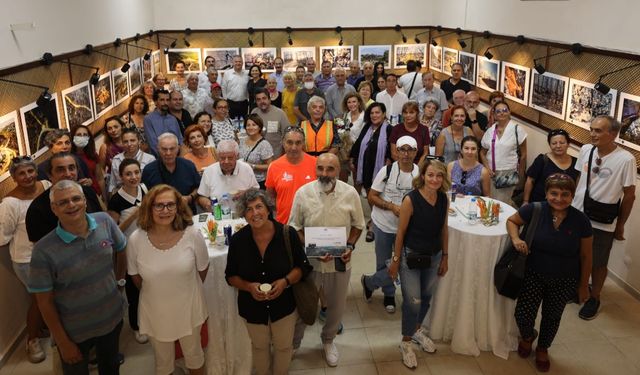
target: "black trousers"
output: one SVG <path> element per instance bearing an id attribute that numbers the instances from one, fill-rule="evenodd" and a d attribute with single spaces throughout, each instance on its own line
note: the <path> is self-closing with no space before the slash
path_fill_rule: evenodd
<path id="1" fill-rule="evenodd" d="M 229 107 L 229 118 L 234 119 L 237 117 L 241 117 L 243 119 L 247 118 L 248 112 L 248 100 L 242 101 L 233 101 L 227 99 Z"/>
<path id="2" fill-rule="evenodd" d="M 89 375 L 89 370 L 88 366 L 90 358 L 90 350 L 95 346 L 98 365 L 98 371 L 99 375 L 119 375 L 119 368 L 120 366 L 118 357 L 119 349 L 119 337 L 123 324 L 122 320 L 112 331 L 102 336 L 91 338 L 80 343 L 76 343 L 84 359 L 78 363 L 72 364 L 65 363 L 62 359 L 62 367 L 64 375 Z"/>
<path id="3" fill-rule="evenodd" d="M 130 275 L 126 274 L 126 279 L 125 290 L 128 303 L 128 318 L 130 326 L 132 330 L 137 331 L 139 330 L 138 319 L 138 314 L 139 294 L 140 294 L 139 290 L 135 285 Z"/>

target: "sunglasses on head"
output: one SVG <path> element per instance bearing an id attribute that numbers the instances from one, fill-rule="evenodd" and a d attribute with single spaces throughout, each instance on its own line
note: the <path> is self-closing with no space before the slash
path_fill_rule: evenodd
<path id="1" fill-rule="evenodd" d="M 427 155 L 426 154 L 425 159 L 430 160 L 436 160 L 441 162 L 444 163 L 445 159 L 444 160 L 444 156 Z"/>
<path id="2" fill-rule="evenodd" d="M 291 132 L 298 132 L 304 134 L 304 131 L 298 126 L 288 126 L 285 130 L 284 132 L 285 134 Z"/>
<path id="3" fill-rule="evenodd" d="M 468 172 L 469 171 L 462 171 L 461 178 L 461 185 L 465 185 L 466 183 Z"/>
<path id="4" fill-rule="evenodd" d="M 13 158 L 12 161 L 14 163 L 27 162 L 31 162 L 32 160 L 31 156 L 26 155 L 24 156 L 18 156 Z"/>
<path id="5" fill-rule="evenodd" d="M 570 137 L 569 136 L 568 132 L 562 129 L 554 129 L 549 133 L 549 137 L 552 137 L 558 135 L 562 135 L 566 137 Z"/>

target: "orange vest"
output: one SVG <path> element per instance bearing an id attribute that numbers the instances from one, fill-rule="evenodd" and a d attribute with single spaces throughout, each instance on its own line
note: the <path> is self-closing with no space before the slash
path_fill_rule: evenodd
<path id="1" fill-rule="evenodd" d="M 330 149 L 333 142 L 333 121 L 325 120 L 316 133 L 309 121 L 302 121 L 300 125 L 305 135 L 305 151 L 309 153 L 320 153 L 328 151 Z"/>

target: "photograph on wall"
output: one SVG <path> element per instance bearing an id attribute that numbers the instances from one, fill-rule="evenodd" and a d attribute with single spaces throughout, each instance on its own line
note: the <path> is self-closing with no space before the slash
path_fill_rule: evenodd
<path id="1" fill-rule="evenodd" d="M 201 55 L 201 49 L 197 48 L 185 48 L 183 49 L 169 49 L 165 55 L 166 59 L 167 73 L 170 74 L 174 74 L 178 73 L 174 70 L 176 62 L 181 61 L 185 64 L 185 73 L 194 72 L 199 72 L 202 70 L 201 65 L 202 60 Z"/>
<path id="2" fill-rule="evenodd" d="M 260 48 L 242 48 L 242 56 L 244 64 L 244 68 L 248 70 L 254 65 L 258 65 L 263 73 L 266 72 L 271 72 L 275 71 L 274 65 L 274 61 L 276 57 L 276 48 L 270 48 L 262 47 Z"/>
<path id="3" fill-rule="evenodd" d="M 121 103 L 129 97 L 128 72 L 124 73 L 119 69 L 116 69 L 111 72 L 112 76 L 112 80 L 114 101 L 114 105 L 117 105 Z"/>
<path id="4" fill-rule="evenodd" d="M 369 62 L 373 64 L 380 62 L 384 63 L 384 68 L 387 69 L 391 68 L 391 45 L 362 45 L 358 47 L 358 60 L 361 67 L 365 62 Z"/>
<path id="5" fill-rule="evenodd" d="M 482 56 L 477 56 L 477 69 L 476 86 L 480 88 L 484 89 L 488 91 L 494 91 L 498 90 L 498 85 L 499 71 L 500 61 L 494 60 L 490 60 Z"/>
<path id="6" fill-rule="evenodd" d="M 567 101 L 567 91 L 569 83 L 569 78 L 551 73 L 546 72 L 542 75 L 533 70 L 533 76 L 529 103 L 531 107 L 542 112 L 563 120 L 565 116 Z"/>
<path id="7" fill-rule="evenodd" d="M 621 93 L 618 106 L 617 117 L 618 120 L 622 125 L 617 142 L 640 151 L 640 96 L 633 95 L 626 93 Z"/>
<path id="8" fill-rule="evenodd" d="M 430 70 L 434 70 L 440 72 L 442 72 L 442 47 L 438 46 L 429 45 L 430 54 L 429 57 L 429 68 Z"/>
<path id="9" fill-rule="evenodd" d="M 22 133 L 25 138 L 25 154 L 30 155 L 34 158 L 38 157 L 48 150 L 44 141 L 46 134 L 51 130 L 63 128 L 60 118 L 57 93 L 52 93 L 50 101 L 43 106 L 38 106 L 37 101 L 20 108 Z"/>
<path id="10" fill-rule="evenodd" d="M 157 74 L 162 72 L 161 67 L 161 51 L 159 50 L 155 50 L 157 51 L 152 52 L 151 58 L 153 73 L 154 77 Z"/>
<path id="11" fill-rule="evenodd" d="M 320 49 L 320 58 L 321 62 L 328 61 L 332 63 L 332 68 L 341 67 L 347 69 L 349 68 L 349 64 L 353 59 L 353 46 L 321 46 Z"/>
<path id="12" fill-rule="evenodd" d="M 67 129 L 72 129 L 79 125 L 89 125 L 94 120 L 94 116 L 91 98 L 89 81 L 86 81 L 61 91 L 63 101 L 63 105 L 65 116 L 66 125 Z"/>
<path id="13" fill-rule="evenodd" d="M 306 66 L 306 61 L 310 58 L 314 60 L 316 59 L 316 47 L 282 47 L 280 52 L 280 56 L 283 60 L 283 69 L 286 71 L 295 71 L 298 65 Z"/>
<path id="14" fill-rule="evenodd" d="M 501 74 L 502 78 L 501 85 L 501 90 L 504 94 L 506 98 L 515 101 L 524 105 L 527 105 L 530 82 L 529 84 L 531 70 L 527 67 L 507 62 L 502 62 L 502 70 Z"/>
<path id="15" fill-rule="evenodd" d="M 423 67 L 425 67 L 427 58 L 426 54 L 427 49 L 426 44 L 404 44 L 400 45 L 394 45 L 394 68 L 402 68 L 406 67 L 407 61 L 411 60 L 420 61 Z"/>
<path id="16" fill-rule="evenodd" d="M 95 119 L 97 119 L 101 117 L 110 110 L 114 106 L 114 102 L 111 78 L 111 71 L 100 76 L 99 82 L 95 85 L 91 85 L 92 96 L 94 105 Z"/>
<path id="17" fill-rule="evenodd" d="M 443 59 L 442 72 L 446 74 L 451 76 L 452 75 L 451 70 L 454 63 L 458 62 L 458 50 L 449 48 L 443 47 Z"/>
<path id="18" fill-rule="evenodd" d="M 574 79 L 570 79 L 569 83 L 568 100 L 568 105 L 566 121 L 589 130 L 591 121 L 597 116 L 602 115 L 614 116 L 616 97 L 617 99 L 617 90 L 611 89 L 609 93 L 605 95 L 595 90 L 594 84 Z"/>
<path id="19" fill-rule="evenodd" d="M 462 51 L 459 51 L 459 61 L 462 65 L 463 69 L 463 73 L 461 78 L 466 81 L 467 81 L 473 85 L 475 84 L 476 74 L 476 55 L 474 54 Z"/>
<path id="20" fill-rule="evenodd" d="M 22 144 L 22 139 L 21 130 L 19 126 L 17 111 L 14 111 L 1 117 L 0 118 L 0 182 L 5 180 L 9 175 L 9 168 L 13 158 L 25 154 Z"/>
<path id="21" fill-rule="evenodd" d="M 145 82 L 152 79 L 152 78 L 154 74 L 153 72 L 153 68 L 152 59 L 150 58 L 149 60 L 141 59 L 142 64 L 143 82 Z"/>
<path id="22" fill-rule="evenodd" d="M 224 70 L 232 68 L 233 64 L 233 56 L 240 55 L 239 48 L 229 48 L 205 48 L 202 50 L 203 58 L 203 68 L 204 66 L 204 61 L 207 57 L 212 56 L 215 60 L 214 67 L 218 70 Z"/>
<path id="23" fill-rule="evenodd" d="M 137 58 L 130 62 L 130 68 L 128 72 L 129 74 L 129 92 L 132 94 L 136 93 L 140 88 L 143 82 L 142 73 L 141 59 Z"/>

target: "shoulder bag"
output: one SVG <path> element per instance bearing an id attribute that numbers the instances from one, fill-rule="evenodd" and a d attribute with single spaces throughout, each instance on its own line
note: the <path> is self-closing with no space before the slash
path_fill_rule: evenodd
<path id="1" fill-rule="evenodd" d="M 491 142 L 492 162 L 492 169 L 494 173 L 493 181 L 496 188 L 499 189 L 508 187 L 515 186 L 519 183 L 519 173 L 517 168 L 512 170 L 496 171 L 495 160 L 495 147 L 497 128 L 494 128 L 493 134 Z M 518 166 L 519 164 L 521 155 L 520 154 L 520 149 L 518 139 L 518 125 L 515 125 L 516 148 L 516 152 L 518 156 Z"/>
<path id="2" fill-rule="evenodd" d="M 306 277 L 291 286 L 296 304 L 298 314 L 303 322 L 307 325 L 313 325 L 318 315 L 318 309 L 319 293 L 314 282 L 310 277 Z M 289 235 L 289 225 L 283 225 L 283 231 L 285 246 L 290 262 L 292 269 L 294 266 L 292 254 L 291 241 Z"/>
<path id="3" fill-rule="evenodd" d="M 601 223 L 608 224 L 612 224 L 618 216 L 621 199 L 616 203 L 611 204 L 599 202 L 593 199 L 589 195 L 589 189 L 591 172 L 592 160 L 596 147 L 594 146 L 591 150 L 589 155 L 586 188 L 583 205 L 585 214 L 592 220 Z"/>

